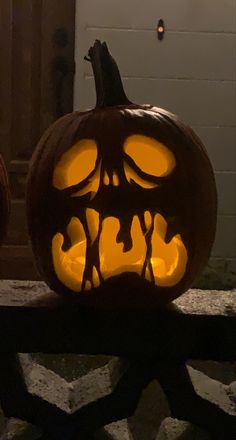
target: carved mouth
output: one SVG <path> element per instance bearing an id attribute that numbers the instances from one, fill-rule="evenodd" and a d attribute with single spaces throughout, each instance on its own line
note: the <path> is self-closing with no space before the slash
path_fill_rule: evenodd
<path id="1" fill-rule="evenodd" d="M 188 258 L 186 248 L 179 234 L 175 235 L 169 243 L 165 242 L 167 223 L 163 216 L 157 213 L 153 215 L 148 210 L 143 214 L 142 219 L 137 215 L 133 216 L 128 237 L 122 237 L 122 225 L 119 219 L 114 217 L 107 217 L 101 220 L 98 212 L 93 209 L 87 208 L 86 215 L 89 236 L 87 237 L 81 221 L 76 217 L 72 217 L 67 227 L 67 234 L 71 241 L 71 247 L 67 250 L 63 251 L 64 236 L 60 233 L 55 234 L 52 240 L 52 253 L 54 268 L 58 279 L 67 287 L 73 291 L 78 292 L 97 287 L 109 278 L 127 272 L 135 272 L 141 277 L 159 286 L 171 287 L 179 283 L 185 272 Z M 141 226 L 141 219 L 145 225 Z M 128 239 L 129 246 L 125 245 Z"/>

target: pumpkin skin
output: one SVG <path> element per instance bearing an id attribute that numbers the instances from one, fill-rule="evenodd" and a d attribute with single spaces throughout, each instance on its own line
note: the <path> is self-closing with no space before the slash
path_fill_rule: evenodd
<path id="1" fill-rule="evenodd" d="M 10 200 L 9 187 L 6 168 L 5 167 L 2 156 L 0 154 L 0 244 L 2 243 L 4 236 L 6 232 L 6 229 L 9 217 L 10 205 Z"/>
<path id="2" fill-rule="evenodd" d="M 95 109 L 84 112 L 74 112 L 61 118 L 47 131 L 39 143 L 33 156 L 30 168 L 27 189 L 27 207 L 29 232 L 37 265 L 42 276 L 49 286 L 58 293 L 76 295 L 83 302 L 93 302 L 122 298 L 123 303 L 136 302 L 138 297 L 159 304 L 168 303 L 186 291 L 201 272 L 207 262 L 214 239 L 216 222 L 216 191 L 213 171 L 206 152 L 201 142 L 191 129 L 169 112 L 153 106 L 132 104 L 125 96 L 117 68 L 104 43 L 96 42 L 89 52 L 93 66 L 97 93 L 97 104 Z M 71 252 L 81 252 L 79 263 L 66 258 Z M 138 264 L 132 253 L 135 247 L 142 255 Z M 83 235 L 85 245 L 81 242 L 77 251 L 78 235 Z M 81 274 L 78 282 L 77 275 L 71 275 L 72 266 Z M 114 262 L 120 252 L 120 261 L 124 258 L 125 264 Z M 68 273 L 63 268 L 63 264 L 69 266 Z M 173 249 L 170 257 L 168 248 Z M 96 234 L 92 230 L 95 224 Z M 158 236 L 160 229 L 162 238 Z"/>

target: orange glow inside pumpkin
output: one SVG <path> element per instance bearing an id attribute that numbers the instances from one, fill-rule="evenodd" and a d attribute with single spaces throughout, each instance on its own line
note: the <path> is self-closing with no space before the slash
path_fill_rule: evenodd
<path id="1" fill-rule="evenodd" d="M 136 272 L 141 276 L 144 266 L 147 249 L 146 241 L 140 225 L 139 217 L 135 215 L 132 222 L 131 229 L 132 248 L 128 251 L 124 252 L 123 247 L 123 243 L 117 243 L 117 238 L 120 228 L 120 221 L 114 217 L 107 217 L 103 222 L 101 235 L 99 243 L 100 266 L 102 275 L 104 279 L 126 272 Z M 166 244 L 164 240 L 167 227 L 166 220 L 159 214 L 154 215 L 154 230 L 152 236 L 152 249 L 151 264 L 155 280 L 155 284 L 162 286 L 172 286 L 178 283 L 182 277 L 185 271 L 187 260 L 187 253 L 185 248 L 179 235 L 174 236 L 170 243 Z M 152 223 L 152 216 L 147 210 L 144 215 L 147 231 L 148 231 Z M 145 276 L 146 280 L 150 280 L 150 274 L 147 265 Z M 94 215 L 93 210 L 90 211 L 91 221 Z"/>
<path id="2" fill-rule="evenodd" d="M 134 215 L 131 227 L 132 248 L 128 251 L 124 252 L 123 247 L 123 243 L 117 243 L 117 235 L 120 229 L 120 221 L 114 217 L 106 217 L 102 223 L 102 230 L 99 239 L 99 252 L 100 268 L 101 274 L 104 280 L 116 275 L 126 272 L 135 272 L 141 276 L 143 270 L 147 249 L 145 237 L 142 231 L 138 216 Z M 175 235 L 169 243 L 165 243 L 165 236 L 167 225 L 166 220 L 159 214 L 154 215 L 154 229 L 152 235 L 152 253 L 150 261 L 156 285 L 171 287 L 178 283 L 181 279 L 185 272 L 187 261 L 187 252 L 179 234 Z M 68 251 L 62 249 L 64 238 L 60 232 L 54 235 L 52 242 L 52 251 L 54 267 L 57 275 L 61 282 L 73 291 L 77 292 L 81 291 L 86 258 L 87 239 L 82 224 L 78 218 L 73 216 L 67 228 L 67 232 L 72 244 Z M 99 215 L 95 210 L 88 208 L 86 214 L 91 242 L 93 243 L 97 237 L 99 228 Z M 93 266 L 91 283 L 94 287 L 101 285 L 96 267 Z M 151 227 L 152 217 L 150 213 L 146 210 L 145 215 L 145 220 L 147 228 Z M 147 265 L 146 269 L 145 278 L 150 281 L 150 269 Z M 91 288 L 91 284 L 86 279 L 85 290 Z"/>
<path id="3" fill-rule="evenodd" d="M 133 159 L 138 168 L 149 175 L 159 177 L 166 176 L 171 173 L 174 168 L 176 164 L 175 158 L 172 152 L 163 144 L 153 138 L 147 136 L 141 135 L 131 135 L 125 140 L 124 145 L 124 152 Z"/>
<path id="4" fill-rule="evenodd" d="M 96 142 L 90 139 L 82 139 L 73 146 L 67 152 L 63 154 L 54 171 L 53 178 L 53 186 L 58 189 L 61 190 L 77 184 L 82 181 L 94 170 L 97 157 L 97 147 Z"/>
<path id="5" fill-rule="evenodd" d="M 134 215 L 131 223 L 130 234 L 132 246 L 128 250 L 124 250 L 124 242 L 118 242 L 117 238 L 121 227 L 122 220 L 111 216 L 103 219 L 100 226 L 99 214 L 95 209 L 87 208 L 86 215 L 89 237 L 87 237 L 83 226 L 78 217 L 72 217 L 67 227 L 67 234 L 71 241 L 69 250 L 63 251 L 64 236 L 60 233 L 56 233 L 52 240 L 52 256 L 55 271 L 59 280 L 72 291 L 77 292 L 99 286 L 101 282 L 113 276 L 127 272 L 134 272 L 159 286 L 171 287 L 177 284 L 182 278 L 185 272 L 188 259 L 187 251 L 180 235 L 176 234 L 169 243 L 165 242 L 167 223 L 163 216 L 157 213 L 153 214 L 147 211 L 143 214 L 146 232 L 142 230 L 139 215 Z M 90 198 L 95 197 L 102 179 L 103 185 L 119 186 L 119 176 L 114 170 L 110 178 L 105 170 L 101 177 L 101 161 L 96 165 L 98 155 L 96 141 L 89 139 L 79 140 L 70 150 L 63 154 L 54 171 L 53 178 L 53 186 L 61 190 L 80 183 L 86 179 L 83 189 L 73 193 L 71 197 L 79 197 L 87 193 L 91 193 Z M 125 141 L 123 147 L 125 154 L 130 157 L 137 167 L 147 175 L 158 177 L 166 176 L 171 173 L 176 165 L 175 157 L 171 151 L 164 145 L 152 138 L 140 135 L 131 135 Z M 128 185 L 134 182 L 146 190 L 154 188 L 158 185 L 140 176 L 124 158 L 124 170 Z M 87 247 L 92 246 L 96 239 L 97 245 L 98 260 L 90 263 L 89 279 L 84 279 L 87 262 L 86 257 Z M 149 233 L 151 246 L 151 256 L 147 257 L 147 237 Z"/>

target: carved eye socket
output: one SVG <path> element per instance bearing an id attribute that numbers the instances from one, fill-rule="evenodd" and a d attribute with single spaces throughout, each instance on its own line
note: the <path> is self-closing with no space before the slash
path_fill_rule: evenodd
<path id="1" fill-rule="evenodd" d="M 95 141 L 90 139 L 82 139 L 69 149 L 70 150 L 63 154 L 57 164 L 53 174 L 53 186 L 58 189 L 61 190 L 80 183 L 87 178 L 92 171 L 94 171 L 97 158 L 97 145 Z"/>
<path id="2" fill-rule="evenodd" d="M 132 135 L 127 138 L 124 143 L 124 151 L 127 156 L 129 156 L 141 172 L 153 177 L 163 177 L 169 175 L 175 167 L 176 163 L 174 155 L 165 145 L 150 137 L 141 135 Z M 129 165 L 125 164 L 125 172 L 128 182 L 131 179 L 135 180 L 141 186 L 151 188 L 158 185 L 151 183 L 148 185 L 146 181 L 141 182 L 135 171 L 131 169 Z"/>

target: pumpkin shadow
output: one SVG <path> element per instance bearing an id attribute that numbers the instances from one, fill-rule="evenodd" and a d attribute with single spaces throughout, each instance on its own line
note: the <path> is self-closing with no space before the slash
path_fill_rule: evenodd
<path id="1" fill-rule="evenodd" d="M 89 306 L 98 310 L 114 313 L 114 309 L 117 313 L 125 311 L 127 313 L 145 312 L 166 310 L 174 307 L 172 303 L 168 304 L 163 300 L 163 293 L 165 292 L 166 288 L 159 287 L 142 278 L 136 273 L 129 272 L 114 276 L 108 279 L 98 287 L 90 291 L 75 295 L 76 294 L 66 295 L 66 299 L 70 299 L 78 304 Z"/>

